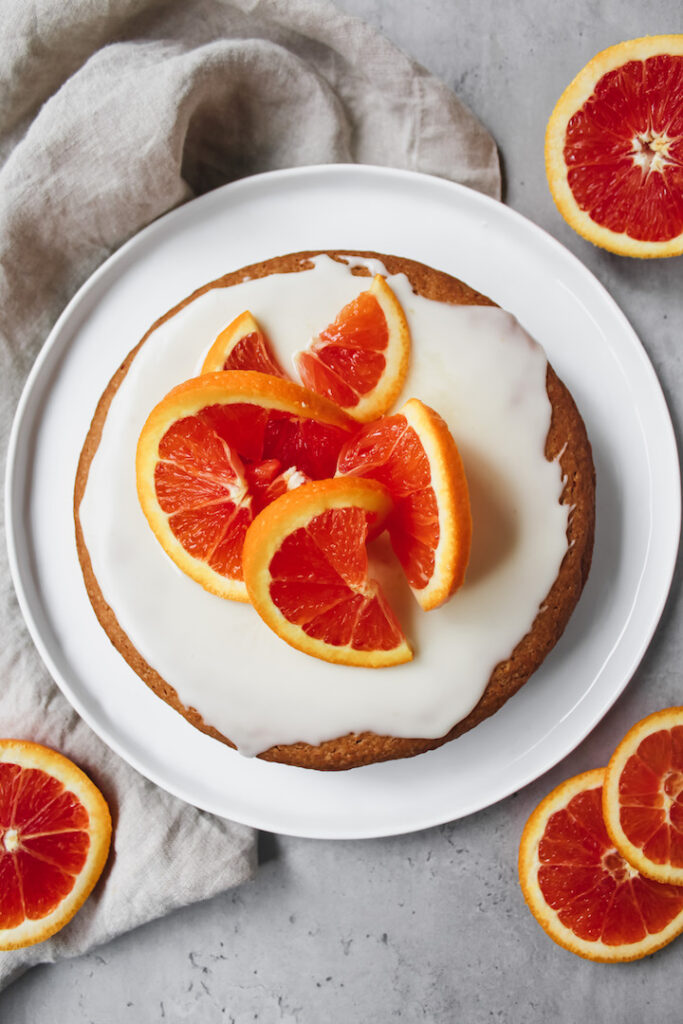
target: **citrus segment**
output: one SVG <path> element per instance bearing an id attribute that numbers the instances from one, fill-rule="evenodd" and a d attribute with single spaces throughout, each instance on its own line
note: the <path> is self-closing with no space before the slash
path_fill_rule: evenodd
<path id="1" fill-rule="evenodd" d="M 409 330 L 401 305 L 382 275 L 376 275 L 370 287 L 342 309 L 335 320 L 314 339 L 306 350 L 296 354 L 294 362 L 304 385 L 334 402 L 360 421 L 369 421 L 387 412 L 399 394 L 407 372 L 410 348 Z"/>
<path id="2" fill-rule="evenodd" d="M 246 311 L 241 314 L 219 334 L 206 356 L 201 370 L 202 374 L 226 370 L 252 370 L 280 377 L 287 377 L 274 356 L 266 336 L 250 312 Z"/>
<path id="3" fill-rule="evenodd" d="M 552 113 L 546 135 L 546 166 L 551 191 L 558 208 L 570 225 L 590 241 L 622 255 L 649 257 L 678 255 L 683 252 L 683 35 L 647 37 L 624 42 L 599 53 L 565 90 Z"/>
<path id="4" fill-rule="evenodd" d="M 250 601 L 264 621 L 286 642 L 303 652 L 334 663 L 372 667 L 391 665 L 411 660 L 412 654 L 398 623 L 377 583 L 368 578 L 367 538 L 369 529 L 377 528 L 389 513 L 392 503 L 385 489 L 375 481 L 336 479 L 308 483 L 274 501 L 257 516 L 247 532 L 243 555 L 244 577 Z"/>
<path id="5" fill-rule="evenodd" d="M 558 944 L 587 959 L 605 962 L 634 960 L 653 952 L 669 942 L 683 930 L 683 888 L 656 882 L 640 874 L 626 862 L 616 848 L 606 829 L 602 813 L 602 791 L 605 769 L 597 769 L 572 778 L 558 786 L 533 812 L 523 831 L 519 857 L 519 877 L 526 902 L 539 923 Z"/>
<path id="6" fill-rule="evenodd" d="M 138 441 L 136 470 L 139 500 L 149 523 L 163 548 L 179 567 L 208 590 L 223 597 L 247 601 L 241 566 L 242 549 L 247 529 L 258 511 L 276 496 L 308 480 L 333 476 L 339 450 L 357 424 L 335 406 L 292 382 L 257 372 L 227 371 L 200 376 L 177 387 L 151 412 Z"/>
<path id="7" fill-rule="evenodd" d="M 661 882 L 667 882 L 683 886 L 683 708 L 678 707 L 655 713 L 635 725 L 619 744 L 607 767 L 603 809 L 607 828 L 613 841 L 627 860 L 642 874 Z"/>
<path id="8" fill-rule="evenodd" d="M 45 747 L 30 742 L 4 739 L 0 741 L 0 950 L 16 949 L 44 940 L 64 926 L 78 910 L 98 880 L 107 857 L 111 831 L 111 819 L 104 798 L 89 779 L 68 759 Z"/>
<path id="9" fill-rule="evenodd" d="M 424 610 L 432 609 L 445 602 L 463 582 L 470 551 L 472 529 L 467 482 L 458 449 L 444 421 L 436 412 L 416 399 L 410 399 L 399 412 L 364 427 L 344 445 L 339 457 L 338 474 L 374 478 L 387 488 L 395 505 L 386 523 L 392 545 L 417 600 Z"/>

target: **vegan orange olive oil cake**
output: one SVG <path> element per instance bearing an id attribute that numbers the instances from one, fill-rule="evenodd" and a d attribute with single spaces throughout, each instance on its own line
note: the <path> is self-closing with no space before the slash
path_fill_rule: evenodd
<path id="1" fill-rule="evenodd" d="M 80 456 L 75 488 L 76 540 L 85 583 L 96 617 L 119 652 L 143 681 L 198 729 L 248 755 L 313 769 L 344 769 L 426 752 L 462 734 L 498 710 L 532 675 L 559 639 L 581 594 L 590 567 L 595 520 L 595 480 L 590 444 L 576 405 L 543 352 L 511 315 L 458 279 L 409 259 L 370 252 L 324 251 L 279 256 L 226 275 L 195 291 L 157 321 L 125 359 L 100 399 Z"/>

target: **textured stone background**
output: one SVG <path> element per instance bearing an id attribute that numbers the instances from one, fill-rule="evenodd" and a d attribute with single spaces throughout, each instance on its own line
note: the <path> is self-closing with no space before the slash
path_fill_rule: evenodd
<path id="1" fill-rule="evenodd" d="M 375 841 L 330 843 L 261 836 L 261 868 L 253 884 L 145 927 L 80 960 L 33 970 L 0 997 L 0 1020 L 20 1024 L 186 1021 L 280 1024 L 398 1020 L 472 1024 L 600 1021 L 604 1024 L 639 1024 L 647 1018 L 665 1024 L 681 1020 L 680 969 L 683 938 L 649 959 L 630 965 L 592 965 L 562 950 L 546 938 L 525 907 L 516 878 L 517 844 L 526 816 L 551 787 L 572 774 L 602 764 L 623 734 L 639 718 L 666 705 L 683 703 L 680 571 L 657 635 L 628 690 L 588 739 L 546 777 L 505 801 L 470 818 L 418 834 Z M 683 418 L 682 362 L 683 260 L 632 262 L 594 249 L 567 228 L 552 204 L 544 175 L 542 147 L 546 121 L 561 90 L 596 51 L 622 39 L 668 31 L 683 32 L 683 11 L 676 0 L 576 0 L 572 5 L 531 0 L 337 0 L 343 9 L 366 19 L 449 84 L 493 132 L 503 158 L 506 202 L 550 232 L 585 262 L 616 299 L 642 339 L 663 384 L 679 437 Z"/>

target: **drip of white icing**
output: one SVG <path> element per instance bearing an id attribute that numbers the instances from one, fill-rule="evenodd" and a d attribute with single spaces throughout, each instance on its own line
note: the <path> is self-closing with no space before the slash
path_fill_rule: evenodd
<path id="1" fill-rule="evenodd" d="M 412 332 L 412 361 L 402 400 L 415 395 L 443 415 L 459 445 L 470 484 L 474 527 L 473 550 L 465 586 L 443 607 L 425 614 L 418 609 L 384 538 L 375 543 L 371 563 L 415 651 L 415 661 L 395 668 L 371 670 L 330 665 L 295 651 L 269 631 L 251 607 L 212 596 L 176 568 L 155 539 L 138 505 L 135 478 L 135 451 L 139 432 L 150 410 L 173 386 L 197 373 L 204 354 L 221 329 L 248 308 L 267 331 L 282 365 L 369 283 L 323 255 L 309 272 L 276 275 L 206 292 L 154 331 L 144 343 L 113 399 L 90 473 L 79 515 L 95 575 L 120 624 L 145 659 L 177 690 L 180 700 L 234 741 L 242 753 L 253 755 L 273 745 L 301 741 L 313 743 L 362 730 L 398 736 L 439 737 L 476 705 L 496 664 L 507 656 L 528 629 L 556 576 L 566 549 L 567 509 L 559 504 L 562 482 L 559 462 L 549 463 L 543 455 L 551 411 L 545 388 L 546 356 L 510 314 L 493 307 L 457 307 L 416 297 L 404 275 L 390 276 L 377 261 L 353 260 L 387 276 L 405 311 Z"/>

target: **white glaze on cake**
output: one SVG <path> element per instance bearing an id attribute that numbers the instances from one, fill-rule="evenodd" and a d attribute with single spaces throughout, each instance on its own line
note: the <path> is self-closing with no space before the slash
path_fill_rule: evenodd
<path id="1" fill-rule="evenodd" d="M 543 452 L 552 413 L 545 389 L 546 356 L 511 315 L 494 307 L 456 307 L 415 296 L 404 275 L 390 276 L 377 261 L 353 260 L 386 275 L 405 311 L 412 333 L 412 362 L 402 399 L 417 396 L 444 416 L 460 448 L 470 485 L 474 528 L 472 557 L 465 585 L 444 607 L 425 614 L 417 607 L 385 540 L 375 542 L 371 560 L 416 654 L 413 663 L 374 671 L 327 664 L 295 651 L 269 631 L 251 607 L 212 596 L 177 569 L 154 538 L 138 504 L 135 479 L 135 453 L 138 435 L 150 410 L 176 384 L 196 374 L 216 334 L 247 308 L 265 328 L 283 365 L 350 300 L 368 285 L 367 279 L 349 274 L 348 268 L 322 255 L 309 272 L 275 275 L 205 292 L 148 337 L 114 396 L 91 468 L 80 512 L 84 537 L 103 596 L 139 653 L 177 690 L 180 700 L 231 739 L 245 755 L 254 755 L 278 743 L 319 742 L 354 731 L 410 737 L 440 737 L 476 705 L 496 664 L 507 657 L 528 629 L 557 574 L 566 549 L 567 509 L 559 503 L 562 485 L 559 462 L 548 463 Z"/>

